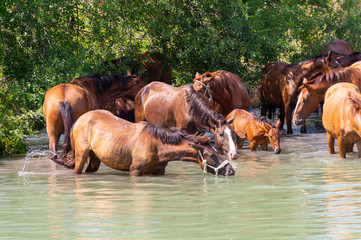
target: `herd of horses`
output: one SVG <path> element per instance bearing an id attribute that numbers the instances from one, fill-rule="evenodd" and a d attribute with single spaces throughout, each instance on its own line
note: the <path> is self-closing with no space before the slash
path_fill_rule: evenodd
<path id="1" fill-rule="evenodd" d="M 361 53 L 351 53 L 349 47 L 343 47 L 344 41 L 329 42 L 329 50 L 316 57 L 294 64 L 280 62 L 268 64 L 263 70 L 260 92 L 261 108 L 261 116 L 249 112 L 251 104 L 249 94 L 238 75 L 222 70 L 214 72 L 196 73 L 193 83 L 178 87 L 170 86 L 171 68 L 166 65 L 160 54 L 144 54 L 143 65 L 148 73 L 147 86 L 142 80 L 142 76 L 129 72 L 125 75 L 103 74 L 77 78 L 68 83 L 54 86 L 45 95 L 43 110 L 49 142 L 50 158 L 57 163 L 75 169 L 75 174 L 80 174 L 88 160 L 87 172 L 96 172 L 101 162 L 110 167 L 120 170 L 129 171 L 129 176 L 137 176 L 145 174 L 164 174 L 169 161 L 179 160 L 197 162 L 204 171 L 214 174 L 235 175 L 229 160 L 238 158 L 237 148 L 241 148 L 245 140 L 249 141 L 251 151 L 255 151 L 259 145 L 267 151 L 269 141 L 275 153 L 281 153 L 280 132 L 286 119 L 288 135 L 292 133 L 292 113 L 294 109 L 293 124 L 304 126 L 301 132 L 305 132 L 305 122 L 308 116 L 317 109 L 319 104 L 325 100 L 323 118 L 330 153 L 334 153 L 333 142 L 337 137 L 341 156 L 345 158 L 345 152 L 350 150 L 354 143 L 361 147 L 360 133 L 357 127 L 349 128 L 346 123 L 356 125 L 349 115 L 355 116 L 361 111 L 360 84 L 361 70 L 360 65 Z M 345 112 L 339 119 L 335 117 L 333 94 L 327 92 L 340 82 L 348 82 L 356 85 L 356 89 L 350 90 L 344 102 L 355 106 L 348 116 Z M 265 116 L 269 113 L 269 119 L 276 108 L 280 108 L 279 120 L 275 126 Z M 61 134 L 64 134 L 64 150 L 58 157 L 58 145 Z M 205 132 L 211 133 L 214 137 L 213 141 Z M 343 111 L 347 111 L 344 106 L 338 106 Z M 350 137 L 345 138 L 345 131 Z M 228 159 L 222 158 L 223 153 Z"/>

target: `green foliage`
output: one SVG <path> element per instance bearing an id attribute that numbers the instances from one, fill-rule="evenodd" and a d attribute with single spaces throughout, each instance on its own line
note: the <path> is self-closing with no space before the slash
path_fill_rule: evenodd
<path id="1" fill-rule="evenodd" d="M 261 68 L 272 61 L 297 62 L 319 54 L 322 44 L 335 38 L 345 39 L 354 51 L 358 51 L 361 39 L 360 14 L 361 2 L 353 0 L 235 0 L 190 0 L 185 1 L 163 0 L 153 1 L 103 0 L 68 0 L 64 1 L 48 0 L 22 1 L 6 0 L 0 6 L 0 74 L 1 84 L 0 108 L 3 113 L 0 118 L 0 154 L 23 151 L 25 146 L 21 142 L 27 134 L 31 134 L 31 129 L 36 128 L 43 124 L 40 110 L 45 92 L 54 85 L 67 82 L 74 78 L 105 71 L 102 62 L 120 57 L 131 59 L 143 52 L 153 50 L 164 54 L 168 63 L 173 69 L 172 81 L 175 86 L 192 82 L 195 73 L 223 69 L 236 73 L 250 86 L 255 90 L 259 83 Z"/>

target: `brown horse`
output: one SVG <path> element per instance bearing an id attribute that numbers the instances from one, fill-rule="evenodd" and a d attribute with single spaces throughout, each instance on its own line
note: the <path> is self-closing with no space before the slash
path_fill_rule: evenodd
<path id="1" fill-rule="evenodd" d="M 229 124 L 232 120 L 227 121 L 225 117 L 213 109 L 209 102 L 196 92 L 191 85 L 185 85 L 177 88 L 167 84 L 159 82 L 152 82 L 139 91 L 134 101 L 135 107 L 135 118 L 136 122 L 142 121 L 146 121 L 153 125 L 170 128 L 176 127 L 185 131 L 190 134 L 207 131 L 215 135 L 215 144 L 216 148 L 225 153 L 230 160 L 238 157 L 233 138 L 236 134 L 231 128 Z"/>
<path id="2" fill-rule="evenodd" d="M 111 112 L 116 116 L 131 122 L 135 122 L 134 109 L 134 101 L 126 97 L 121 97 L 110 102 L 104 106 L 103 105 L 103 109 L 107 110 Z"/>
<path id="3" fill-rule="evenodd" d="M 275 75 L 271 74 L 263 74 L 266 78 L 262 79 L 262 86 L 266 86 L 270 84 L 268 82 L 280 83 L 279 87 L 280 91 L 270 92 L 265 88 L 261 89 L 262 94 L 265 96 L 281 92 L 282 99 L 285 117 L 286 117 L 287 129 L 287 134 L 292 134 L 293 132 L 291 123 L 292 119 L 292 112 L 297 102 L 297 98 L 300 86 L 301 86 L 303 78 L 311 79 L 317 76 L 327 72 L 331 70 L 331 67 L 335 65 L 334 60 L 330 58 L 330 54 L 326 55 L 319 56 L 294 64 L 288 64 L 282 68 L 281 73 L 279 80 L 275 80 L 267 78 L 267 77 Z M 306 132 L 305 128 L 300 131 L 302 132 Z M 268 97 L 264 97 L 264 99 L 272 99 Z M 267 68 L 266 70 L 263 72 L 267 72 Z M 272 105 L 274 103 L 268 103 Z M 281 126 L 283 125 L 281 122 Z"/>
<path id="4" fill-rule="evenodd" d="M 251 151 L 255 151 L 260 144 L 263 150 L 268 150 L 268 144 L 267 139 L 268 139 L 275 153 L 278 154 L 281 152 L 280 143 L 280 139 L 281 135 L 279 129 L 280 119 L 277 123 L 275 127 L 263 117 L 258 116 L 241 109 L 235 109 L 227 116 L 227 120 L 228 119 L 234 118 L 233 122 L 229 125 L 236 131 L 237 135 L 237 147 L 240 148 L 243 146 L 244 140 L 248 140 L 250 144 Z"/>
<path id="5" fill-rule="evenodd" d="M 350 47 L 346 41 L 339 39 L 335 39 L 330 41 L 326 43 L 325 42 L 326 49 L 322 51 L 321 50 L 321 54 L 326 54 L 329 52 L 327 51 L 332 51 L 338 53 L 346 55 L 348 55 L 352 53 L 352 51 Z"/>
<path id="6" fill-rule="evenodd" d="M 358 158 L 361 158 L 361 95 L 360 90 L 356 85 L 349 83 L 337 83 L 329 88 L 326 92 L 322 118 L 323 125 L 326 130 L 329 153 L 334 154 L 335 152 L 334 145 L 334 141 L 336 138 L 341 158 L 345 158 L 348 146 L 356 143 L 358 150 Z"/>
<path id="7" fill-rule="evenodd" d="M 300 92 L 293 116 L 293 121 L 295 125 L 299 125 L 306 119 L 317 109 L 320 102 L 324 100 L 324 96 L 328 88 L 337 83 L 342 82 L 349 82 L 354 84 L 359 87 L 361 87 L 361 60 L 348 67 L 344 68 L 337 68 L 330 72 L 320 76 L 310 81 L 304 79 L 303 83 L 303 87 Z"/>
<path id="8" fill-rule="evenodd" d="M 206 171 L 213 174 L 230 175 L 234 175 L 235 171 L 229 163 L 228 160 L 224 160 L 220 154 L 209 144 L 209 137 L 205 136 L 192 136 L 181 132 L 177 129 L 166 129 L 152 126 L 146 122 L 138 123 L 132 123 L 116 117 L 106 110 L 94 110 L 82 115 L 75 124 L 71 132 L 71 143 L 73 147 L 73 153 L 75 164 L 75 174 L 81 174 L 89 155 L 90 157 L 90 162 L 86 170 L 88 172 L 93 172 L 97 171 L 101 162 L 112 168 L 123 171 L 129 171 L 129 176 L 138 176 L 146 174 L 164 175 L 166 167 L 169 161 L 181 160 L 182 161 L 191 161 L 197 163 Z"/>
<path id="9" fill-rule="evenodd" d="M 123 96 L 134 98 L 137 93 L 145 84 L 136 76 L 118 75 L 94 75 L 92 76 L 84 77 L 73 79 L 70 84 L 64 84 L 56 85 L 46 92 L 46 93 L 43 105 L 43 112 L 46 123 L 46 127 L 49 139 L 49 149 L 52 154 L 51 159 L 59 163 L 63 163 L 57 156 L 57 149 L 60 135 L 64 133 L 64 150 L 62 154 L 63 155 L 69 151 L 71 147 L 69 143 L 69 136 L 70 130 L 73 124 L 81 115 L 90 110 L 99 109 L 105 104 L 110 101 Z"/>
<path id="10" fill-rule="evenodd" d="M 247 90 L 245 86 L 243 85 L 239 76 L 230 72 L 222 70 L 214 72 L 207 72 L 203 74 L 196 73 L 196 75 L 193 81 L 193 86 L 196 91 L 201 93 L 208 98 L 211 102 L 213 107 L 220 113 L 225 116 L 230 113 L 233 109 L 244 109 L 248 111 L 250 108 L 250 98 Z"/>
<path id="11" fill-rule="evenodd" d="M 124 63 L 126 60 L 126 57 L 122 57 L 107 61 L 103 62 L 103 64 L 109 71 L 114 72 L 114 71 L 119 72 L 125 72 L 128 68 L 133 74 L 141 72 L 146 72 L 141 77 L 142 79 L 146 79 L 148 83 L 155 81 L 165 82 L 166 83 L 171 84 L 172 69 L 167 63 L 165 57 L 161 53 L 157 52 L 145 52 L 137 56 L 128 63 Z M 145 69 L 145 71 L 142 69 L 139 65 L 143 66 Z"/>

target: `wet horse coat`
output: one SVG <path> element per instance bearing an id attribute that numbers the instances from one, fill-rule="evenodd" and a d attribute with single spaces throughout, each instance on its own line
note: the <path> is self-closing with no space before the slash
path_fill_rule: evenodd
<path id="1" fill-rule="evenodd" d="M 235 133 L 228 124 L 233 120 L 227 122 L 226 118 L 213 109 L 209 102 L 196 92 L 191 85 L 185 85 L 177 88 L 167 84 L 159 82 L 152 82 L 139 91 L 134 101 L 135 107 L 135 118 L 136 122 L 142 121 L 146 121 L 155 126 L 168 127 L 166 128 L 176 127 L 185 131 L 190 134 L 194 134 L 198 132 L 212 132 L 215 136 L 215 147 L 226 154 L 229 159 L 238 157 L 233 139 Z"/>
<path id="2" fill-rule="evenodd" d="M 358 150 L 358 158 L 361 158 L 361 97 L 360 90 L 356 85 L 349 83 L 337 83 L 329 88 L 326 92 L 325 97 L 325 101 L 323 109 L 322 123 L 327 133 L 327 140 L 329 153 L 334 154 L 335 152 L 334 145 L 334 141 L 336 138 L 341 158 L 345 158 L 348 146 L 356 143 Z"/>
<path id="3" fill-rule="evenodd" d="M 333 70 L 310 81 L 304 79 L 300 94 L 299 94 L 293 117 L 294 124 L 299 125 L 306 119 L 317 109 L 320 102 L 324 100 L 324 96 L 328 88 L 337 83 L 342 82 L 347 82 L 352 83 L 361 88 L 361 61 L 359 61 L 346 68 L 338 68 Z"/>
<path id="4" fill-rule="evenodd" d="M 138 123 L 131 123 L 115 116 L 105 110 L 93 110 L 81 116 L 74 125 L 71 134 L 71 141 L 73 148 L 73 153 L 75 164 L 75 173 L 80 175 L 88 158 L 90 155 L 90 162 L 86 171 L 91 172 L 97 171 L 101 162 L 112 168 L 123 171 L 129 171 L 129 176 L 138 176 L 146 174 L 164 175 L 168 162 L 177 160 L 197 162 L 205 171 L 215 174 L 230 175 L 234 175 L 235 172 L 231 165 L 216 151 L 208 144 L 209 138 L 205 136 L 194 137 L 181 132 L 177 129 L 166 129 L 152 126 L 146 122 Z"/>
<path id="5" fill-rule="evenodd" d="M 63 162 L 57 158 L 57 151 L 60 135 L 64 133 L 64 149 L 63 154 L 67 153 L 70 149 L 69 136 L 70 130 L 74 122 L 83 114 L 94 109 L 99 109 L 105 104 L 110 101 L 123 96 L 134 98 L 137 93 L 145 84 L 136 76 L 116 75 L 94 75 L 92 76 L 72 79 L 71 84 L 62 84 L 54 86 L 46 92 L 43 105 L 43 111 L 46 124 L 47 133 L 49 137 L 49 149 L 52 154 L 52 160 L 56 161 L 61 164 Z"/>
<path id="6" fill-rule="evenodd" d="M 212 101 L 212 106 L 220 113 L 226 117 L 233 109 L 243 109 L 248 111 L 250 108 L 250 98 L 247 90 L 245 86 L 243 85 L 239 76 L 230 72 L 221 70 L 214 72 L 207 72 L 203 74 L 196 73 L 196 75 L 193 81 L 193 86 L 196 91 L 204 95 Z"/>
<path id="7" fill-rule="evenodd" d="M 275 127 L 263 117 L 260 117 L 241 109 L 234 109 L 227 117 L 227 119 L 235 118 L 231 124 L 231 126 L 236 132 L 238 137 L 237 140 L 237 147 L 240 148 L 242 147 L 244 140 L 248 140 L 250 144 L 251 151 L 255 151 L 259 145 L 265 150 L 268 150 L 268 144 L 267 139 L 268 139 L 275 153 L 278 154 L 281 152 L 280 143 L 280 137 L 281 135 L 278 128 L 280 123 L 280 120 Z"/>

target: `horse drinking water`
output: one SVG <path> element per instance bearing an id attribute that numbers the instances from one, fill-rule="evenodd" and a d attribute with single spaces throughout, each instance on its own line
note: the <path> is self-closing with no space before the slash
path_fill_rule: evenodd
<path id="1" fill-rule="evenodd" d="M 57 152 L 58 144 L 60 136 L 64 133 L 64 149 L 62 156 L 71 149 L 69 138 L 70 129 L 75 121 L 83 114 L 91 110 L 99 109 L 105 104 L 110 101 L 123 96 L 134 98 L 137 93 L 145 84 L 135 75 L 94 75 L 92 76 L 84 77 L 73 79 L 70 84 L 62 84 L 54 86 L 46 92 L 43 107 L 43 112 L 46 123 L 46 128 L 49 139 L 49 149 L 52 154 L 51 159 L 59 164 L 63 164 L 62 160 L 58 159 Z"/>
<path id="2" fill-rule="evenodd" d="M 91 172 L 97 171 L 101 162 L 110 167 L 118 170 L 129 171 L 129 176 L 138 176 L 146 174 L 164 175 L 168 162 L 177 160 L 194 162 L 199 164 L 204 171 L 214 174 L 229 175 L 234 175 L 235 171 L 227 160 L 223 159 L 221 155 L 209 143 L 209 137 L 205 136 L 195 136 L 184 133 L 175 128 L 171 129 L 166 129 L 152 126 L 148 123 L 144 122 L 138 123 L 131 123 L 115 116 L 111 113 L 105 110 L 95 110 L 86 113 L 79 118 L 75 124 L 71 132 L 71 143 L 73 147 L 73 153 L 75 164 L 75 174 L 81 174 L 89 155 L 90 161 L 86 171 Z"/>
<path id="3" fill-rule="evenodd" d="M 215 147 L 226 154 L 229 159 L 233 159 L 238 157 L 233 138 L 235 133 L 230 126 L 232 119 L 228 120 L 223 116 L 213 109 L 209 102 L 196 92 L 191 85 L 185 85 L 180 87 L 176 87 L 160 82 L 152 82 L 139 91 L 134 101 L 135 115 L 136 122 L 142 121 L 146 121 L 153 125 L 170 128 L 176 127 L 185 131 L 190 134 L 207 131 L 215 135 Z"/>
<path id="4" fill-rule="evenodd" d="M 244 140 L 248 140 L 250 144 L 251 151 L 255 151 L 260 144 L 263 150 L 268 150 L 268 144 L 267 139 L 268 139 L 275 153 L 278 154 L 281 152 L 280 143 L 280 139 L 281 135 L 279 129 L 280 120 L 279 119 L 275 127 L 263 117 L 257 116 L 244 110 L 240 109 L 235 109 L 227 116 L 227 120 L 228 119 L 234 118 L 233 122 L 229 125 L 236 131 L 237 135 L 237 147 L 240 148 L 243 146 Z"/>

